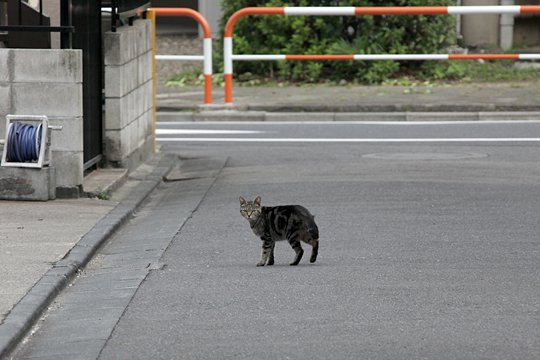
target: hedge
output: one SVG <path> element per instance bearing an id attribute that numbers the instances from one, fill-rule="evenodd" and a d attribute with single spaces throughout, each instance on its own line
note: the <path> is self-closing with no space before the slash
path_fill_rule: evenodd
<path id="1" fill-rule="evenodd" d="M 331 16 L 286 16 L 264 15 L 243 17 L 236 25 L 234 32 L 234 53 L 239 54 L 365 54 L 446 53 L 446 49 L 455 42 L 455 18 L 447 15 L 427 16 Z M 255 61 L 240 62 L 234 62 L 235 75 L 249 72 L 254 74 L 286 80 L 316 82 L 325 79 L 352 81 L 362 83 L 378 83 L 399 73 L 408 73 L 429 77 L 433 72 L 441 73 L 440 65 L 435 66 L 429 62 L 407 61 L 402 62 L 386 61 Z M 455 5 L 455 0 L 297 0 L 290 1 L 278 0 L 258 1 L 254 0 L 221 0 L 224 14 L 221 24 L 221 34 L 228 18 L 239 9 L 252 6 L 440 6 Z"/>

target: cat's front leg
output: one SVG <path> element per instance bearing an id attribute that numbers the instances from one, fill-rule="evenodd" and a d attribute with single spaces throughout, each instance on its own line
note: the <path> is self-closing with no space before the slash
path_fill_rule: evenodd
<path id="1" fill-rule="evenodd" d="M 274 265 L 274 255 L 275 241 L 274 243 L 273 241 L 271 250 L 267 264 L 269 266 Z"/>
<path id="2" fill-rule="evenodd" d="M 268 261 L 268 265 L 273 265 L 273 254 L 274 242 L 271 238 L 267 237 L 261 237 L 262 242 L 263 240 L 262 250 L 262 254 L 261 261 L 256 265 L 259 266 L 264 266 Z M 270 264 L 269 258 L 271 258 L 271 262 Z"/>

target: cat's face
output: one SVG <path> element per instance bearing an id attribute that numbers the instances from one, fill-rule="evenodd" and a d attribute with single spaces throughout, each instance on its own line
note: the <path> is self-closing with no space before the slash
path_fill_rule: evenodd
<path id="1" fill-rule="evenodd" d="M 240 202 L 240 212 L 242 216 L 248 220 L 252 221 L 257 220 L 261 213 L 261 197 L 258 195 L 254 201 L 247 201 L 242 197 L 239 198 Z"/>

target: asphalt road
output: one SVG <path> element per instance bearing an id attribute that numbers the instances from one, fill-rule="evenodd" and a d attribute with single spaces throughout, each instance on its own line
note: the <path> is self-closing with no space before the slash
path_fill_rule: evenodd
<path id="1" fill-rule="evenodd" d="M 230 124 L 158 123 L 160 151 L 176 153 L 186 159 L 185 168 L 172 173 L 135 218 L 118 233 L 74 283 L 58 299 L 15 358 L 158 359 L 540 359 L 540 201 L 539 122 L 506 123 L 380 124 L 289 123 L 285 124 L 242 123 Z M 315 214 L 321 236 L 318 262 L 309 264 L 307 255 L 297 268 L 288 266 L 294 255 L 287 243 L 277 243 L 275 266 L 258 268 L 261 243 L 238 212 L 238 195 L 253 198 L 262 195 L 263 205 L 302 204 Z"/>

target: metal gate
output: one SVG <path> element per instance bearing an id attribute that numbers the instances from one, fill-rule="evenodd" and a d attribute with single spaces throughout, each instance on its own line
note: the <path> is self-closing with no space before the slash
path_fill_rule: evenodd
<path id="1" fill-rule="evenodd" d="M 72 0 L 72 21 L 76 29 L 73 35 L 72 44 L 73 49 L 83 49 L 83 130 L 84 168 L 85 170 L 94 165 L 101 160 L 102 154 L 102 134 L 103 130 L 102 119 L 102 90 L 103 86 L 102 73 L 102 51 L 101 28 L 101 5 L 99 1 L 76 0 Z"/>

